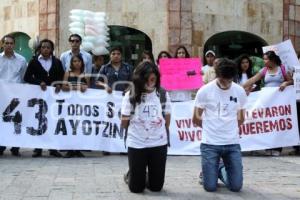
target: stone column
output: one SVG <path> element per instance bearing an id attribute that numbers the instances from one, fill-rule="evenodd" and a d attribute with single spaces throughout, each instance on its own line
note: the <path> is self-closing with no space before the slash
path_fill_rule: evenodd
<path id="1" fill-rule="evenodd" d="M 300 53 L 300 1 L 296 0 L 283 0 L 283 40 L 291 39 L 292 42 L 297 53 Z"/>
<path id="2" fill-rule="evenodd" d="M 58 52 L 59 40 L 59 0 L 39 0 L 39 34 L 40 40 L 43 39 L 47 38 L 51 40 L 55 43 L 55 52 Z"/>
<path id="3" fill-rule="evenodd" d="M 169 43 L 168 47 L 171 54 L 174 55 L 175 51 L 179 44 L 180 45 L 184 45 L 192 55 L 192 0 L 169 0 L 169 12 L 168 10 L 169 16 L 169 26 L 168 43 Z"/>

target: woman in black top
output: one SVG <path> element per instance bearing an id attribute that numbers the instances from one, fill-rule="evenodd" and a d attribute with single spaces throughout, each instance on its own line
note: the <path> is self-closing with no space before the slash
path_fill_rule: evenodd
<path id="1" fill-rule="evenodd" d="M 89 86 L 90 84 L 89 78 L 85 76 L 84 69 L 84 63 L 83 58 L 79 55 L 75 55 L 71 58 L 70 69 L 69 71 L 65 73 L 64 78 L 64 83 L 62 87 L 63 91 L 80 90 L 81 92 L 85 92 Z M 84 157 L 84 155 L 78 150 L 68 150 L 65 156 L 63 157 L 67 158 L 76 157 L 74 156 L 80 157 Z"/>

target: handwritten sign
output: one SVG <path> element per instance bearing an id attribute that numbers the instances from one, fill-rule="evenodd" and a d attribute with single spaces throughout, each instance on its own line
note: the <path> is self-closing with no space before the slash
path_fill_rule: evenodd
<path id="1" fill-rule="evenodd" d="M 161 84 L 166 90 L 189 90 L 196 89 L 200 88 L 203 84 L 202 77 L 201 73 L 202 63 L 200 58 L 172 58 L 170 59 L 161 59 L 160 62 Z"/>

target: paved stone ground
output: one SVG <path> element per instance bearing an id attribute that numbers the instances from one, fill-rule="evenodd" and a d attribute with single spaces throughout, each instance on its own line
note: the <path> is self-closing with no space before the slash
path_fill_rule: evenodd
<path id="1" fill-rule="evenodd" d="M 88 152 L 86 158 L 57 159 L 46 156 L 41 158 L 31 158 L 31 150 L 22 150 L 22 157 L 18 158 L 13 157 L 6 151 L 5 155 L 0 158 L 0 200 L 94 200 L 98 199 L 119 200 L 149 200 L 153 199 L 166 200 L 182 200 L 203 199 L 208 200 L 212 199 L 223 200 L 259 199 L 268 200 L 300 199 L 300 156 L 265 157 L 261 156 L 246 156 L 243 158 L 244 164 L 244 187 L 241 193 L 234 193 L 229 191 L 221 184 L 217 192 L 213 193 L 205 192 L 202 187 L 198 184 L 198 176 L 200 165 L 200 157 L 196 156 L 169 156 L 167 162 L 166 179 L 163 191 L 159 193 L 154 193 L 147 190 L 142 194 L 134 194 L 130 193 L 128 188 L 123 181 L 123 175 L 127 169 L 127 157 L 119 155 L 104 156 L 100 153 L 96 152 Z M 44 151 L 44 155 L 49 153 Z"/>

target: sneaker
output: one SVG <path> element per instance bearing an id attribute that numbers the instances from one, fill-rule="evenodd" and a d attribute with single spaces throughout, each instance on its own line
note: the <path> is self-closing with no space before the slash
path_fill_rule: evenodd
<path id="1" fill-rule="evenodd" d="M 129 171 L 128 171 L 124 174 L 123 178 L 125 183 L 128 185 L 129 181 Z"/>
<path id="2" fill-rule="evenodd" d="M 268 149 L 270 150 L 265 150 L 263 154 L 263 156 L 272 156 L 272 150 Z"/>
<path id="3" fill-rule="evenodd" d="M 67 158 L 71 158 L 76 156 L 75 152 L 71 150 L 72 151 L 67 151 L 67 153 L 62 157 Z"/>
<path id="4" fill-rule="evenodd" d="M 62 157 L 62 155 L 56 150 L 51 150 L 49 153 L 50 156 L 57 157 Z"/>
<path id="5" fill-rule="evenodd" d="M 271 155 L 277 157 L 281 155 L 281 152 L 280 151 L 272 150 L 271 153 Z"/>
<path id="6" fill-rule="evenodd" d="M 75 155 L 78 157 L 85 157 L 85 155 L 80 151 L 75 151 Z"/>
<path id="7" fill-rule="evenodd" d="M 288 155 L 300 155 L 300 151 L 298 150 L 294 150 L 290 152 L 289 151 Z"/>
<path id="8" fill-rule="evenodd" d="M 11 154 L 16 157 L 20 157 L 21 155 L 19 152 L 19 150 L 11 150 Z"/>
<path id="9" fill-rule="evenodd" d="M 105 151 L 103 151 L 102 154 L 105 155 L 110 155 L 112 153 Z"/>
<path id="10" fill-rule="evenodd" d="M 34 153 L 32 155 L 33 158 L 41 157 L 42 156 L 42 152 L 38 151 L 34 151 Z"/>
<path id="11" fill-rule="evenodd" d="M 199 184 L 202 185 L 203 185 L 203 175 L 202 170 L 199 175 Z"/>

